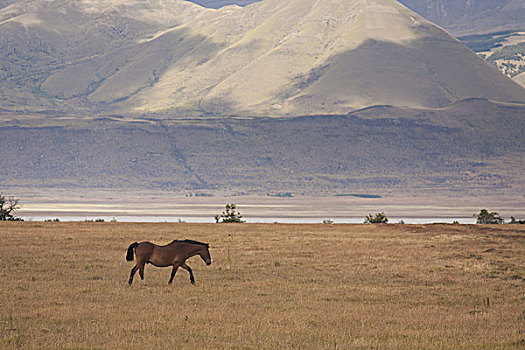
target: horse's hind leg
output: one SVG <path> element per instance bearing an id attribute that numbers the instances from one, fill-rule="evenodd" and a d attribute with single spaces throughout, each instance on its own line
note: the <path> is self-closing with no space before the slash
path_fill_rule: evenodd
<path id="1" fill-rule="evenodd" d="M 185 263 L 181 265 L 181 267 L 188 271 L 190 275 L 190 280 L 191 284 L 195 284 L 194 276 L 191 268 Z"/>
<path id="2" fill-rule="evenodd" d="M 144 271 L 145 263 L 141 263 L 140 267 L 139 268 L 139 274 L 141 278 L 143 286 L 144 285 L 146 285 L 145 277 L 144 276 Z"/>
<path id="3" fill-rule="evenodd" d="M 131 270 L 130 276 L 129 279 L 129 285 L 131 285 L 133 281 L 134 274 L 135 274 L 138 268 L 138 267 L 136 264 Z"/>
<path id="4" fill-rule="evenodd" d="M 180 265 L 173 265 L 173 267 L 170 278 L 168 284 L 171 285 L 177 270 L 179 266 Z"/>

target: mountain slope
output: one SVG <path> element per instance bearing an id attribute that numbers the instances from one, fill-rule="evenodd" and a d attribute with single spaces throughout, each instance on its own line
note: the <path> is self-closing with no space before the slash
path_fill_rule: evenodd
<path id="1" fill-rule="evenodd" d="M 444 28 L 455 36 L 461 35 L 487 33 L 505 30 L 510 30 L 525 29 L 525 0 L 468 0 L 398 0 L 398 1 L 430 21 Z M 192 0 L 196 3 L 205 7 L 217 8 L 233 4 L 243 6 L 262 0 Z"/>
<path id="2" fill-rule="evenodd" d="M 242 9 L 237 9 L 217 23 L 204 17 L 191 24 L 191 28 L 207 38 L 213 30 L 218 41 L 226 33 L 232 33 L 232 28 L 247 28 L 236 36 L 220 44 L 221 49 L 202 63 L 171 67 L 153 87 L 147 88 L 131 102 L 139 101 L 138 110 L 144 112 L 174 110 L 199 110 L 210 113 L 257 114 L 267 115 L 290 114 L 340 113 L 374 104 L 391 104 L 418 107 L 433 107 L 444 106 L 462 98 L 481 97 L 504 101 L 524 101 L 525 91 L 479 59 L 452 37 L 394 1 L 385 0 L 365 1 L 288 1 L 265 0 Z"/>
<path id="3" fill-rule="evenodd" d="M 525 145 L 525 106 L 496 104 L 486 100 L 473 99 L 462 101 L 441 109 L 416 109 L 391 106 L 374 106 L 347 114 L 283 118 L 214 118 L 158 120 L 115 117 L 107 118 L 76 118 L 0 114 L 0 147 L 16 151 L 16 156 L 0 157 L 0 188 L 96 188 L 159 189 L 182 193 L 202 192 L 229 195 L 239 193 L 261 194 L 270 193 L 316 194 L 353 193 L 430 195 L 435 194 L 474 195 L 515 195 L 525 193 L 525 164 L 523 160 Z"/>
<path id="4" fill-rule="evenodd" d="M 418 0 L 398 0 L 402 3 L 429 20 L 445 28 L 455 35 L 478 34 L 513 29 L 511 30 L 525 29 L 525 0 L 428 0 L 424 1 Z"/>
<path id="5" fill-rule="evenodd" d="M 49 110 L 80 114 L 97 113 L 184 115 L 220 114 L 271 116 L 334 113 L 343 113 L 374 104 L 387 104 L 415 107 L 441 107 L 465 98 L 478 97 L 507 102 L 525 100 L 525 90 L 479 59 L 455 39 L 394 0 L 266 0 L 243 8 L 232 6 L 213 11 L 182 0 L 115 4 L 83 0 L 79 1 L 64 1 L 61 5 L 40 1 L 25 6 L 20 2 L 0 10 L 0 32 L 1 62 L 7 62 L 0 85 L 3 108 L 9 110 Z M 84 25 L 74 28 L 75 18 Z"/>
<path id="6" fill-rule="evenodd" d="M 136 60 L 135 55 L 144 55 L 140 41 L 161 30 L 173 28 L 210 11 L 192 3 L 184 1 L 153 0 L 148 2 L 138 1 L 81 0 L 67 1 L 38 1 L 20 0 L 0 10 L 0 88 L 1 108 L 7 109 L 44 110 L 67 111 L 89 102 L 82 99 L 120 69 L 130 65 Z M 136 89 L 144 84 L 144 80 L 137 75 Z M 57 84 L 52 84 L 56 74 L 61 81 Z M 67 101 L 72 97 L 76 97 L 76 101 Z"/>

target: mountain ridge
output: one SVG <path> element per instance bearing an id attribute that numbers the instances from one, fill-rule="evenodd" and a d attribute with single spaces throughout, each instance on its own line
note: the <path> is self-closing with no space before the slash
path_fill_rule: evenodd
<path id="1" fill-rule="evenodd" d="M 158 0 L 143 8 L 139 2 L 113 4 L 109 10 L 100 12 L 98 17 L 91 15 L 108 1 L 84 1 L 66 2 L 65 12 L 88 20 L 67 43 L 51 29 L 64 26 L 67 18 L 59 6 L 36 1 L 20 18 L 24 1 L 0 10 L 2 34 L 0 39 L 3 55 L 0 60 L 7 63 L 4 73 L 5 81 L 0 87 L 3 110 L 62 112 L 67 114 L 112 113 L 140 115 L 146 113 L 195 116 L 212 114 L 273 116 L 347 112 L 373 104 L 395 104 L 416 107 L 441 107 L 463 98 L 480 97 L 504 102 L 525 101 L 525 90 L 490 67 L 442 30 L 393 0 L 263 1 L 243 8 L 232 6 L 214 10 L 183 1 L 170 2 Z M 177 4 L 178 9 L 161 16 L 168 3 Z M 66 50 L 72 39 L 80 44 L 76 49 Z M 50 26 L 47 31 L 32 31 L 44 25 Z M 135 19 L 152 17 L 153 21 L 141 22 Z M 89 37 L 84 37 L 80 30 L 88 30 Z M 16 16 L 5 20 L 15 10 Z"/>

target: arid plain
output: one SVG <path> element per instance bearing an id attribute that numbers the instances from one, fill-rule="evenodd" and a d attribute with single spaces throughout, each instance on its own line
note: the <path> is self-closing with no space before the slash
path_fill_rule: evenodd
<path id="1" fill-rule="evenodd" d="M 12 222 L 0 224 L 0 262 L 2 269 L 0 325 L 0 348 L 40 349 L 44 348 L 85 349 L 105 348 L 236 349 L 422 349 L 520 349 L 525 344 L 525 227 L 521 225 L 337 225 L 235 224 L 164 224 Z M 167 286 L 170 270 L 146 266 L 147 286 L 142 286 L 138 277 L 131 287 L 126 284 L 132 264 L 124 259 L 129 243 L 145 239 L 162 245 L 176 238 L 188 238 L 209 242 L 213 263 L 209 268 L 196 256 L 187 262 L 194 270 L 196 286 L 190 285 L 187 271 L 179 270 L 172 286 Z"/>

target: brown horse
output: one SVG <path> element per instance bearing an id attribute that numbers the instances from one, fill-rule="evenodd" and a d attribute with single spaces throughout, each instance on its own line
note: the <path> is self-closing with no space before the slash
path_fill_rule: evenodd
<path id="1" fill-rule="evenodd" d="M 129 280 L 129 285 L 132 284 L 134 275 L 138 269 L 143 284 L 145 284 L 144 273 L 144 268 L 146 263 L 150 263 L 155 266 L 160 267 L 166 267 L 171 266 L 173 267 L 168 284 L 171 284 L 178 268 L 181 267 L 189 272 L 190 276 L 190 283 L 195 284 L 193 273 L 191 268 L 186 264 L 186 260 L 191 257 L 198 254 L 204 261 L 207 265 L 211 265 L 211 258 L 209 250 L 209 244 L 190 240 L 175 240 L 168 244 L 163 246 L 157 245 L 149 242 L 133 243 L 128 247 L 126 261 L 132 261 L 135 253 L 137 260 L 136 265 L 132 268 Z"/>

